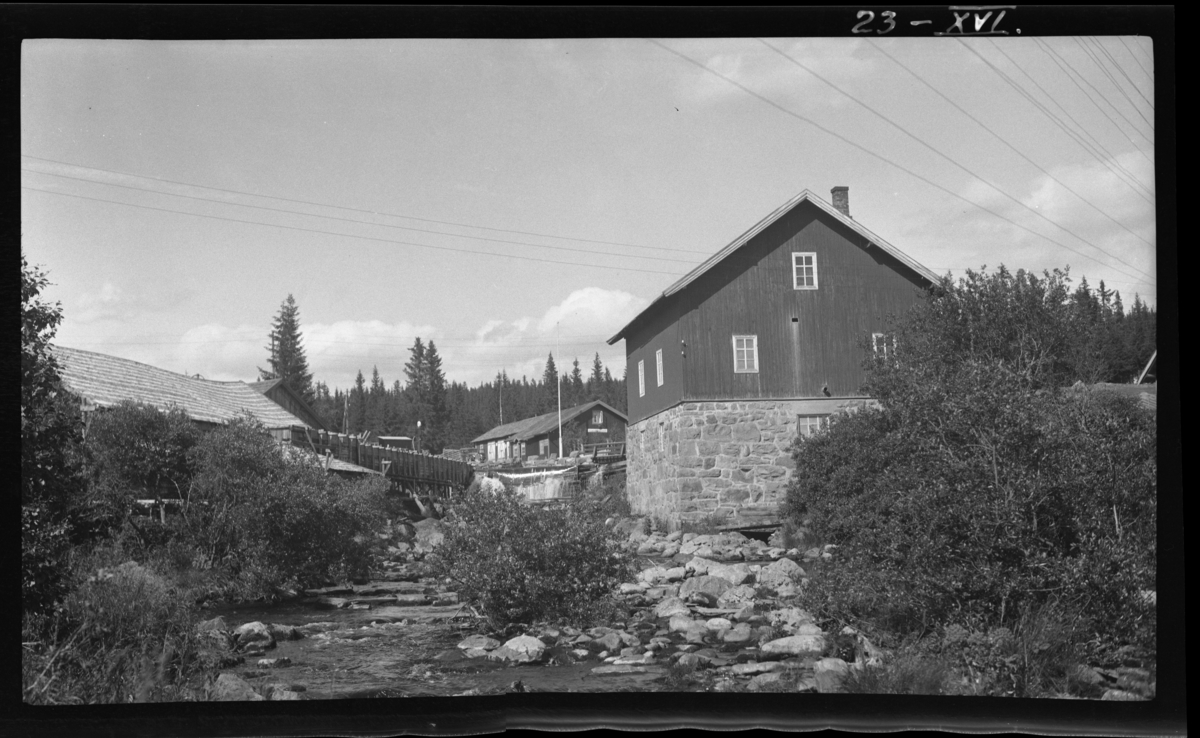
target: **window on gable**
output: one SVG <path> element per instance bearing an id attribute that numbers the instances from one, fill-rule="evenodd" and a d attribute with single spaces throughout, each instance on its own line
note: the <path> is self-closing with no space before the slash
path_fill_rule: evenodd
<path id="1" fill-rule="evenodd" d="M 662 349 L 657 349 L 656 354 L 657 382 L 657 386 L 662 386 L 664 381 L 663 360 Z"/>
<path id="2" fill-rule="evenodd" d="M 793 266 L 793 279 L 794 289 L 818 289 L 817 258 L 816 253 L 808 252 L 793 252 L 792 256 Z"/>
<path id="3" fill-rule="evenodd" d="M 639 397 L 643 397 L 645 394 L 644 362 L 645 361 L 639 359 L 638 366 L 638 377 Z"/>
<path id="4" fill-rule="evenodd" d="M 594 410 L 592 414 L 592 425 L 602 425 L 604 421 L 603 410 Z"/>
<path id="5" fill-rule="evenodd" d="M 829 424 L 829 415 L 800 415 L 798 418 L 798 434 L 802 437 L 807 438 L 822 430 L 827 428 Z"/>
<path id="6" fill-rule="evenodd" d="M 753 335 L 734 335 L 733 339 L 734 359 L 734 373 L 758 373 L 757 337 Z"/>

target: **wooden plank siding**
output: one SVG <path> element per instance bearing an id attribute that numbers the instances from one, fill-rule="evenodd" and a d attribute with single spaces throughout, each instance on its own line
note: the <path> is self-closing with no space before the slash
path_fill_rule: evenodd
<path id="1" fill-rule="evenodd" d="M 889 315 L 901 314 L 920 299 L 926 281 L 918 273 L 810 203 L 803 201 L 682 291 L 664 299 L 660 308 L 627 334 L 629 417 L 634 423 L 681 401 L 821 397 L 825 387 L 833 397 L 860 397 L 866 344 L 871 333 L 885 331 Z M 758 373 L 734 373 L 733 335 L 757 335 Z M 817 290 L 796 290 L 793 285 L 792 253 L 816 253 Z M 660 346 L 673 358 L 668 364 L 668 381 L 662 389 L 654 386 L 654 350 Z M 647 397 L 637 397 L 637 360 L 646 360 Z M 679 355 L 680 339 L 685 343 L 685 356 Z"/>
<path id="2" fill-rule="evenodd" d="M 626 339 L 627 360 L 626 375 L 629 421 L 634 422 L 659 412 L 679 402 L 683 397 L 685 357 L 681 353 L 678 301 L 673 300 Z M 659 387 L 656 380 L 656 352 L 659 348 L 663 351 L 664 385 Z M 638 377 L 638 361 L 643 361 L 645 369 L 645 396 L 639 396 Z"/>

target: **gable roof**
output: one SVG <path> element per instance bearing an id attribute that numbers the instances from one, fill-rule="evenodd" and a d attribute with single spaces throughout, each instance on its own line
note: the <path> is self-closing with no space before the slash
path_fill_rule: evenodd
<path id="1" fill-rule="evenodd" d="M 319 430 L 328 430 L 320 417 L 307 401 L 280 377 L 275 379 L 265 380 L 247 383 L 247 385 L 256 391 L 274 401 L 269 393 L 277 388 L 288 396 L 303 412 L 303 417 L 305 424 Z"/>
<path id="2" fill-rule="evenodd" d="M 135 361 L 93 352 L 52 345 L 51 351 L 57 361 L 63 382 L 71 392 L 99 407 L 111 407 L 127 400 L 144 403 L 163 409 L 178 407 L 194 421 L 223 424 L 248 414 L 271 428 L 309 425 L 242 381 L 221 382 L 182 375 Z"/>
<path id="3" fill-rule="evenodd" d="M 772 212 L 733 241 L 672 284 L 648 306 L 606 342 L 611 345 L 624 338 L 627 331 L 645 315 L 656 308 L 661 301 L 681 291 L 701 276 L 716 266 L 794 208 L 805 202 L 810 203 L 914 271 L 932 284 L 938 282 L 939 278 L 936 273 L 916 261 L 877 235 L 817 196 L 809 190 L 805 189 Z"/>
<path id="4" fill-rule="evenodd" d="M 556 410 L 548 413 L 495 427 L 471 441 L 472 445 L 500 439 L 525 440 L 548 433 L 558 427 L 560 413 Z M 627 416 L 609 405 L 599 400 L 594 400 L 562 411 L 562 422 L 566 423 L 598 406 L 602 407 L 627 423 Z"/>

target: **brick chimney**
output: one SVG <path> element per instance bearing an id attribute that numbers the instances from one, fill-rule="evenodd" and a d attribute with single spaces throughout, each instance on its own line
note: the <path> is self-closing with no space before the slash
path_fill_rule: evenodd
<path id="1" fill-rule="evenodd" d="M 833 207 L 839 211 L 845 216 L 850 217 L 849 204 L 848 187 L 844 186 L 835 186 L 831 191 Z"/>

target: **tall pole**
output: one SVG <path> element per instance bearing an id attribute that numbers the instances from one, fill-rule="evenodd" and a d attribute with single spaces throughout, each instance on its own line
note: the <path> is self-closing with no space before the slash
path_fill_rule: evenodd
<path id="1" fill-rule="evenodd" d="M 558 401 L 558 457 L 563 459 L 562 417 L 561 396 L 562 383 L 561 379 L 558 375 L 557 365 L 556 368 L 557 395 Z M 556 322 L 556 352 L 562 354 L 559 350 L 559 335 L 558 330 L 559 324 Z"/>

